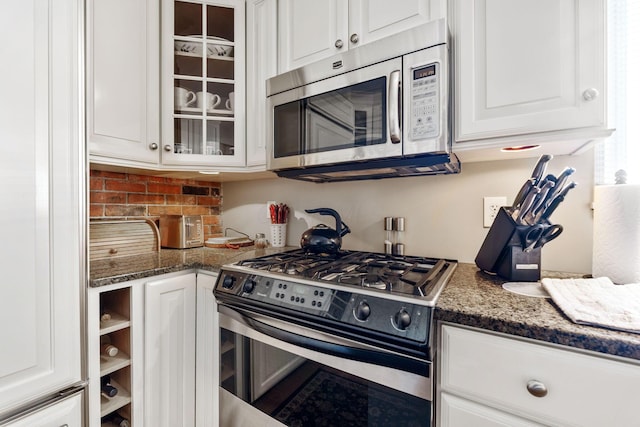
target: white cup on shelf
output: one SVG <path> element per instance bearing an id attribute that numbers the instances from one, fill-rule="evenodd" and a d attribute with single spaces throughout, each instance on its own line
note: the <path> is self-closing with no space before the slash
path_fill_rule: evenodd
<path id="1" fill-rule="evenodd" d="M 181 87 L 174 87 L 174 96 L 175 108 L 179 109 L 191 106 L 196 100 L 196 94 L 193 92 Z"/>
<path id="2" fill-rule="evenodd" d="M 227 110 L 234 111 L 234 97 L 235 93 L 230 91 L 228 99 L 226 101 L 225 106 Z"/>
<path id="3" fill-rule="evenodd" d="M 212 110 L 221 103 L 221 96 L 207 92 L 197 92 L 196 95 L 197 103 L 197 107 L 200 109 Z"/>

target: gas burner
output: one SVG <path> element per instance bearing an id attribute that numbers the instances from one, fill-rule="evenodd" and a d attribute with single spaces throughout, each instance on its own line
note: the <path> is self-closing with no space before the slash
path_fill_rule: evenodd
<path id="1" fill-rule="evenodd" d="M 347 286 L 353 286 L 383 292 L 389 295 L 401 295 L 428 299 L 437 296 L 443 280 L 447 279 L 456 265 L 455 261 L 412 256 L 402 256 L 369 252 L 343 251 L 336 254 L 316 254 L 299 249 L 238 262 L 237 265 L 256 270 L 262 270 L 285 275 L 292 279 L 299 278 L 326 283 L 331 283 Z"/>
<path id="2" fill-rule="evenodd" d="M 391 290 L 392 285 L 389 281 L 379 275 L 374 273 L 359 272 L 349 273 L 340 274 L 336 282 L 351 285 L 360 286 L 364 288 L 370 288 L 384 290 Z"/>

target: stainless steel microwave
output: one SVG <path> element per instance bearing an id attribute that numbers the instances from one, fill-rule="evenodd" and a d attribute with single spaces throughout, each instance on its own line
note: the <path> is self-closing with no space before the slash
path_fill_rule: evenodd
<path id="1" fill-rule="evenodd" d="M 448 30 L 445 21 L 441 19 L 276 76 L 267 81 L 268 131 L 268 169 L 276 172 L 279 176 L 317 182 L 339 181 L 460 172 L 460 163 L 451 150 Z"/>

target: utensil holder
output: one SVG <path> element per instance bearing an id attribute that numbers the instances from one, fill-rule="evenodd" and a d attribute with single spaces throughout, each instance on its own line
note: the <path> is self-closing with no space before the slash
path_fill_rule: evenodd
<path id="1" fill-rule="evenodd" d="M 271 242 L 272 247 L 284 247 L 286 244 L 286 223 L 281 224 L 271 224 L 270 228 Z"/>
<path id="2" fill-rule="evenodd" d="M 517 281 L 539 281 L 540 275 L 541 246 L 528 251 L 524 250 L 527 246 L 523 236 L 527 235 L 532 226 L 517 224 L 503 206 L 499 211 L 475 259 L 476 265 L 482 270 L 496 274 L 508 280 Z"/>

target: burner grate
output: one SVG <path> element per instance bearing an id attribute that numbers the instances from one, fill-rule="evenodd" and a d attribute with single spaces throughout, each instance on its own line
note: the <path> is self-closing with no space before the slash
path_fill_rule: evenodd
<path id="1" fill-rule="evenodd" d="M 321 254 L 309 253 L 301 249 L 238 262 L 239 265 L 261 270 L 284 274 L 293 277 L 300 277 L 315 280 L 365 288 L 376 289 L 390 293 L 425 297 L 431 293 L 434 286 L 441 282 L 441 277 L 448 264 L 455 263 L 454 261 L 413 256 L 402 256 L 368 252 L 344 251 L 337 254 Z"/>

